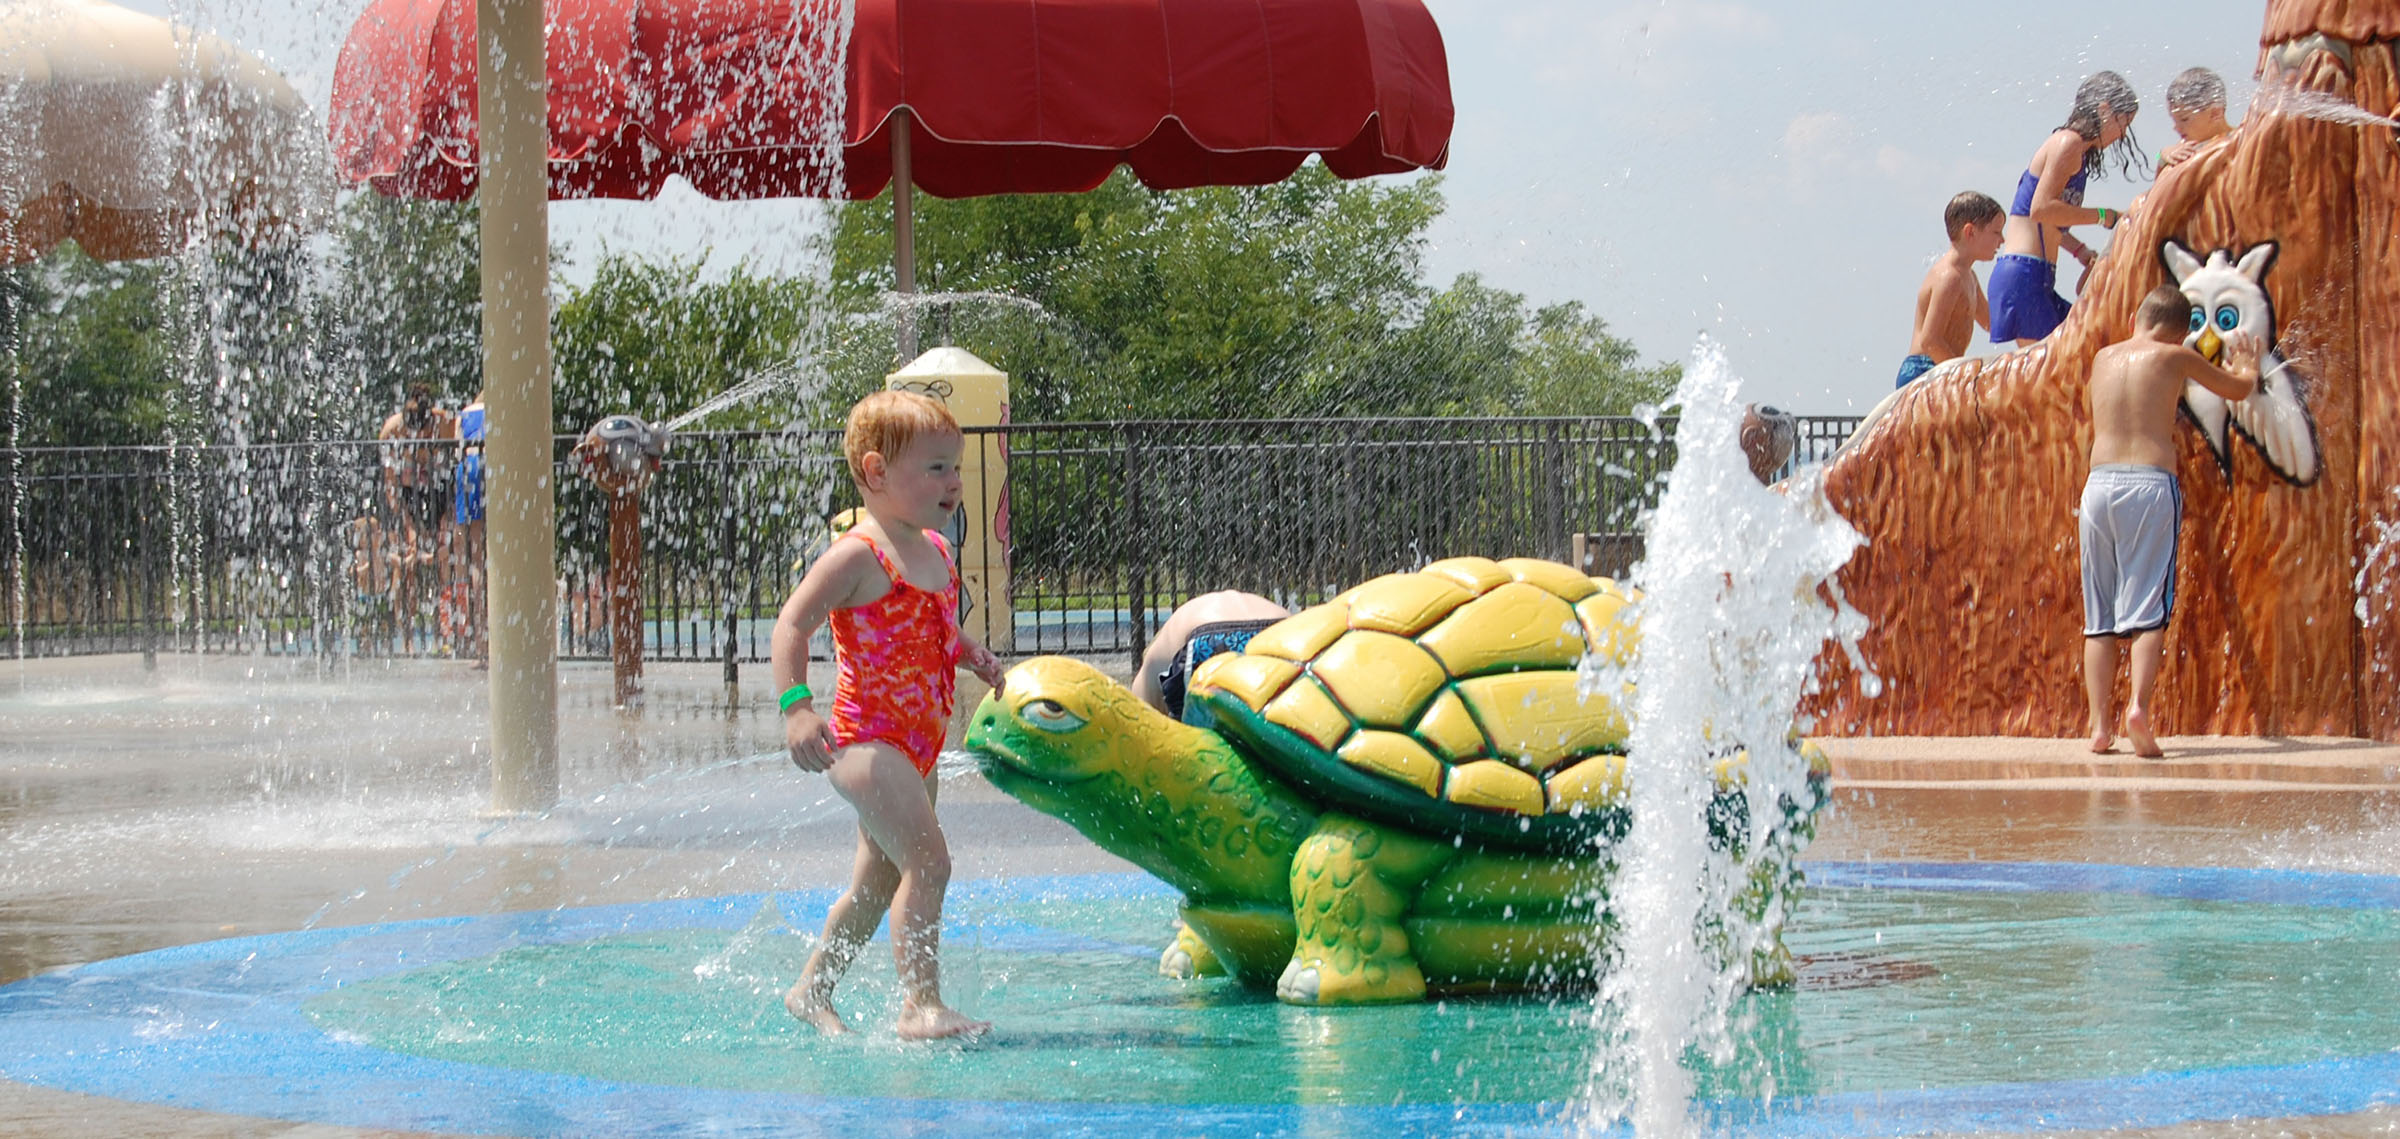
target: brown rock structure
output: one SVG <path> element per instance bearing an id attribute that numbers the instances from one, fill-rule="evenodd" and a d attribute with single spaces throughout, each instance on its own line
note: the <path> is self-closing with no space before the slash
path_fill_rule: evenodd
<path id="1" fill-rule="evenodd" d="M 2313 421 L 2318 468 L 2304 484 L 2270 467 L 2264 446 L 2231 432 L 2222 460 L 2193 422 L 2182 426 L 2178 472 L 2187 498 L 2173 616 L 2157 697 L 2162 734 L 2400 736 L 2400 134 L 2388 125 L 2340 120 L 2345 105 L 2386 117 L 2400 110 L 2400 0 L 2272 0 L 2262 31 L 2259 92 L 2234 135 L 2163 174 L 2089 276 L 2069 318 L 2045 343 L 1997 358 L 1953 363 L 1900 392 L 1829 467 L 1829 501 L 1869 539 L 1840 577 L 1840 589 L 1873 623 L 1861 649 L 1877 680 L 1869 682 L 1837 651 L 1822 658 L 1822 688 L 1804 708 L 1822 734 L 2079 736 L 2086 728 L 2080 676 L 2082 610 L 2075 517 L 2090 439 L 2084 380 L 2097 349 L 2128 336 L 2143 293 L 2169 279 L 2168 241 L 2206 261 L 2217 250 L 2236 260 L 2266 242 L 2276 246 L 2259 281 L 2272 308 L 2276 343 Z"/>

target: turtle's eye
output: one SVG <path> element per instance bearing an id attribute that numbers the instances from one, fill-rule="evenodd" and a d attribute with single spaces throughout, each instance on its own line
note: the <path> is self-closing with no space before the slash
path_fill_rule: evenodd
<path id="1" fill-rule="evenodd" d="M 1071 712 L 1055 701 L 1047 699 L 1036 699 L 1026 703 L 1021 710 L 1022 717 L 1036 727 L 1054 733 L 1064 733 L 1071 732 L 1085 725 L 1087 721 Z"/>

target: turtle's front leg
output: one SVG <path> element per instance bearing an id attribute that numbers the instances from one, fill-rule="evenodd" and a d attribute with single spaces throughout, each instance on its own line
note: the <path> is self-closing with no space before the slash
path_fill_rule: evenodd
<path id="1" fill-rule="evenodd" d="M 1291 887 L 1298 941 L 1277 985 L 1278 998 L 1294 1004 L 1389 1003 L 1422 1000 L 1426 983 L 1400 921 L 1415 901 L 1419 888 L 1455 855 L 1453 846 L 1338 814 L 1326 814 L 1300 846 L 1292 864 Z"/>
<path id="2" fill-rule="evenodd" d="M 1224 975 L 1228 970 L 1211 948 L 1184 921 L 1178 921 L 1176 938 L 1162 954 L 1159 971 L 1162 975 L 1183 980 L 1206 976 Z"/>

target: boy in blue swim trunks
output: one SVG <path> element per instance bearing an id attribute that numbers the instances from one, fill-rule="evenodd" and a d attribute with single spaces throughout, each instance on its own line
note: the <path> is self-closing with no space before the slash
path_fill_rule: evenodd
<path id="1" fill-rule="evenodd" d="M 1963 356 L 1977 327 L 1989 328 L 1990 318 L 1986 296 L 1974 273 L 1974 263 L 1993 260 L 2002 242 L 2004 215 L 1995 199 L 1974 190 L 1956 194 L 1945 209 L 1944 221 L 1951 248 L 1937 258 L 1923 280 L 1917 295 L 1910 350 L 1898 373 L 1896 387 L 1903 387 L 1943 361 Z"/>
<path id="2" fill-rule="evenodd" d="M 2246 399 L 2256 390 L 2261 343 L 2254 335 L 2238 331 L 2227 337 L 2222 369 L 2182 342 L 2192 321 L 2193 303 L 2173 285 L 2161 285 L 2143 298 L 2130 340 L 2103 348 L 2095 355 L 2089 385 L 2092 438 L 2089 475 L 2078 512 L 2085 613 L 2084 674 L 2094 753 L 2110 752 L 2115 742 L 2110 708 L 2120 641 L 2132 640 L 2130 693 L 2122 724 L 2138 756 L 2161 757 L 2150 715 L 2151 692 L 2163 657 L 2163 635 L 2172 611 L 2182 500 L 2174 469 L 2177 408 L 2189 380 L 2229 400 Z"/>

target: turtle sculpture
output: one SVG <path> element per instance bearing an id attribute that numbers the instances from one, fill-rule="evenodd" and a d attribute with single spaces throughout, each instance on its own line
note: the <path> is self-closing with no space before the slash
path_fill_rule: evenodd
<path id="1" fill-rule="evenodd" d="M 1588 653 L 1624 664 L 1636 643 L 1624 587 L 1543 560 L 1456 558 L 1370 581 L 1258 632 L 1242 650 L 1211 656 L 1190 675 L 1184 723 L 1159 713 L 1087 662 L 1044 656 L 1018 665 L 975 712 L 966 740 L 993 785 L 1068 824 L 1183 892 L 1182 923 L 1160 969 L 1182 977 L 1228 972 L 1296 1004 L 1400 1003 L 1439 993 L 1589 986 L 1603 917 L 1611 846 L 1626 830 L 1626 720 L 1615 699 L 1579 695 L 1578 662 Z M 1742 843 L 1747 833 L 1739 754 L 1717 761 L 1718 795 L 1709 813 L 1716 842 Z M 1772 935 L 1749 964 L 1753 984 L 1789 981 L 1788 957 Z M 1786 821 L 1804 836 L 1823 776 L 1822 758 L 1813 754 L 1806 803 L 1785 802 Z M 1755 874 L 1744 907 L 1755 915 L 1784 878 Z"/>

